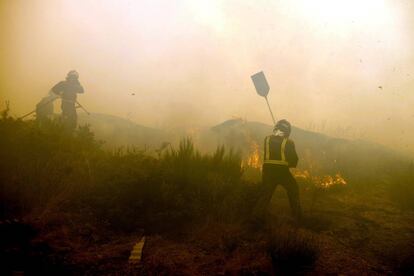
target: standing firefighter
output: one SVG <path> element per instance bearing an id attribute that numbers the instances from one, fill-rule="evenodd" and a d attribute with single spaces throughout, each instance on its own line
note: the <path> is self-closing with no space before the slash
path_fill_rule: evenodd
<path id="1" fill-rule="evenodd" d="M 74 69 L 68 73 L 65 81 L 61 81 L 52 88 L 52 92 L 62 97 L 62 102 L 61 106 L 62 110 L 62 119 L 64 123 L 67 127 L 71 129 L 75 129 L 77 124 L 76 102 L 77 94 L 80 93 L 84 93 L 84 90 L 80 83 L 78 79 L 79 75 Z"/>
<path id="2" fill-rule="evenodd" d="M 272 197 L 274 191 L 278 184 L 282 185 L 286 189 L 293 215 L 298 221 L 301 217 L 301 209 L 299 199 L 299 190 L 296 181 L 290 172 L 289 168 L 297 166 L 298 158 L 295 148 L 294 142 L 288 138 L 291 131 L 291 124 L 286 120 L 281 120 L 276 123 L 273 131 L 273 135 L 267 136 L 264 142 L 264 160 L 262 176 L 262 187 L 257 204 L 254 211 L 256 217 L 260 219 L 264 218 L 268 206 Z"/>

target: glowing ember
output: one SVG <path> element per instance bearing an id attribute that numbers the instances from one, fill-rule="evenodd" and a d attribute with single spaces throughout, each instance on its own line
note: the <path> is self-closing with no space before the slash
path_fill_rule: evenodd
<path id="1" fill-rule="evenodd" d="M 346 185 L 347 183 L 343 177 L 338 173 L 334 176 L 326 175 L 321 178 L 320 181 L 316 182 L 317 186 L 321 187 L 322 188 L 328 188 L 334 186 L 339 186 Z"/>
<path id="2" fill-rule="evenodd" d="M 302 170 L 296 170 L 294 173 L 295 178 L 298 179 L 311 182 L 315 187 L 323 189 L 327 189 L 336 186 L 343 186 L 347 184 L 347 182 L 342 176 L 339 172 L 333 176 L 329 175 L 319 176 L 311 176 L 309 172 L 310 171 L 305 170 L 301 171 Z"/>
<path id="3" fill-rule="evenodd" d="M 300 171 L 302 170 L 294 170 L 294 172 L 293 173 L 295 178 L 305 180 L 309 180 L 311 178 L 309 172 L 306 170 Z"/>

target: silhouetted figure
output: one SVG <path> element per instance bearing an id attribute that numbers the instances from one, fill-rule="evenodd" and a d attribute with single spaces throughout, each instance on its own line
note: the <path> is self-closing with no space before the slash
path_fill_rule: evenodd
<path id="1" fill-rule="evenodd" d="M 74 69 L 67 74 L 66 80 L 58 83 L 52 88 L 52 92 L 58 95 L 62 98 L 62 102 L 61 106 L 62 110 L 62 119 L 64 123 L 67 127 L 71 129 L 75 129 L 77 124 L 76 102 L 77 94 L 80 93 L 84 93 L 84 90 L 80 83 L 78 79 L 79 75 Z"/>
<path id="2" fill-rule="evenodd" d="M 49 92 L 49 94 L 41 99 L 41 100 L 36 106 L 36 120 L 41 124 L 42 124 L 46 121 L 52 118 L 54 112 L 54 108 L 53 104 L 54 100 L 58 97 L 57 95 L 51 92 Z"/>
<path id="3" fill-rule="evenodd" d="M 280 184 L 286 189 L 293 215 L 297 219 L 301 219 L 301 210 L 299 198 L 299 191 L 297 183 L 295 179 L 290 172 L 289 168 L 297 166 L 298 158 L 295 148 L 294 142 L 288 138 L 291 131 L 291 126 L 289 122 L 285 120 L 280 120 L 276 124 L 272 135 L 266 137 L 264 143 L 264 159 L 262 175 L 262 185 L 257 203 L 254 210 L 254 214 L 258 219 L 262 219 L 265 217 L 268 206 L 276 187 Z"/>

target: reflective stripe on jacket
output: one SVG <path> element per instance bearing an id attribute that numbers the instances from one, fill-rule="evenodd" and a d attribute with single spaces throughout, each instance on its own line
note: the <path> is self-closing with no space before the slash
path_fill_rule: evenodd
<path id="1" fill-rule="evenodd" d="M 264 164 L 272 164 L 291 167 L 296 167 L 298 160 L 298 158 L 293 141 L 287 138 L 279 136 L 271 135 L 265 138 L 264 157 Z"/>

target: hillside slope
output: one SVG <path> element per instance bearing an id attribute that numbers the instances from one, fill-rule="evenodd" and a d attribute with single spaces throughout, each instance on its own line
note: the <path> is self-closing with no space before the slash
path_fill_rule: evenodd
<path id="1" fill-rule="evenodd" d="M 251 122 L 238 119 L 229 120 L 212 127 L 190 132 L 183 130 L 161 130 L 142 126 L 128 120 L 105 114 L 93 114 L 89 116 L 82 113 L 79 117 L 79 124 L 89 124 L 99 140 L 103 140 L 108 147 L 134 146 L 142 149 L 157 150 L 162 143 L 169 142 L 174 146 L 179 139 L 187 135 L 191 136 L 199 149 L 204 152 L 214 151 L 217 146 L 222 145 L 241 153 L 244 160 L 251 166 L 260 168 L 262 160 L 264 137 L 272 132 L 272 126 L 257 122 Z M 410 168 L 413 159 L 396 151 L 370 142 L 359 140 L 350 140 L 335 138 L 322 134 L 293 127 L 291 137 L 295 142 L 300 159 L 298 167 L 301 170 L 306 170 L 313 175 L 320 175 L 341 173 L 347 180 L 357 183 L 378 182 L 399 182 L 398 175 Z"/>
<path id="2" fill-rule="evenodd" d="M 413 159 L 398 152 L 377 144 L 360 140 L 349 140 L 336 138 L 314 132 L 304 130 L 293 126 L 291 137 L 295 142 L 296 148 L 300 159 L 298 167 L 302 170 L 307 170 L 316 175 L 341 173 L 355 182 L 370 181 L 396 181 L 396 176 L 402 170 L 408 169 Z M 260 155 L 257 159 L 261 163 L 263 152 L 263 143 L 264 137 L 272 133 L 272 126 L 257 122 L 251 122 L 238 119 L 226 121 L 211 128 L 206 136 L 220 144 L 236 149 L 242 152 L 243 156 L 250 158 L 254 155 Z"/>
<path id="3" fill-rule="evenodd" d="M 160 130 L 140 125 L 119 117 L 111 115 L 98 113 L 93 113 L 89 115 L 83 114 L 79 114 L 79 125 L 84 125 L 86 124 L 90 125 L 91 129 L 99 140 L 103 140 L 107 146 L 113 147 L 130 146 L 135 146 L 140 148 L 149 147 L 155 147 L 162 143 L 167 135 Z"/>

